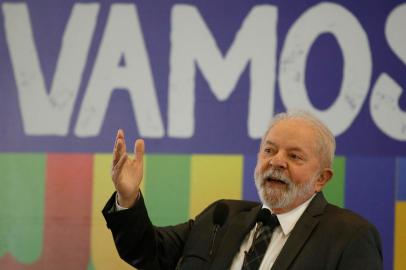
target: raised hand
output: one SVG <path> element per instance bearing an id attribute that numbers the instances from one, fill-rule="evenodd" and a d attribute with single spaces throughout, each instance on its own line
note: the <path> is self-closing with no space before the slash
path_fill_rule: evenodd
<path id="1" fill-rule="evenodd" d="M 111 172 L 112 180 L 115 186 L 118 196 L 118 202 L 121 206 L 129 208 L 134 204 L 137 199 L 139 192 L 139 188 L 143 175 L 144 140 L 140 139 L 135 141 L 134 150 L 134 159 L 128 157 L 123 130 L 119 129 L 116 136 L 113 153 L 113 159 Z"/>

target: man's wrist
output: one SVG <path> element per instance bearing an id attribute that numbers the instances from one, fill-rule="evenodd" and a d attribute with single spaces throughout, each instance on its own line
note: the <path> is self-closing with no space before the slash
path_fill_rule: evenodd
<path id="1" fill-rule="evenodd" d="M 118 193 L 116 193 L 115 202 L 116 210 L 119 211 L 125 210 L 128 209 L 134 205 L 139 199 L 140 195 L 140 191 L 138 191 L 137 196 L 134 202 L 135 203 L 133 203 L 128 207 L 120 205 L 118 197 L 119 197 Z"/>

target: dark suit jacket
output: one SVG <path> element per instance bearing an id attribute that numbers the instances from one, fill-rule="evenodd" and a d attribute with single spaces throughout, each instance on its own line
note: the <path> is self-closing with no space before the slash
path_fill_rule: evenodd
<path id="1" fill-rule="evenodd" d="M 213 203 L 193 220 L 175 226 L 161 227 L 154 227 L 149 219 L 142 196 L 133 208 L 121 211 L 115 211 L 115 194 L 108 202 L 103 210 L 107 225 L 111 229 L 116 246 L 121 258 L 130 264 L 140 269 L 214 269 L 223 270 L 229 268 L 245 236 L 254 226 L 256 217 L 261 207 L 259 203 L 234 200 L 222 200 L 229 208 L 228 217 L 224 224 L 218 231 L 213 244 L 213 212 L 218 202 Z M 281 251 L 272 268 L 274 270 L 330 270 L 334 269 L 347 270 L 369 270 L 382 269 L 382 256 L 379 235 L 375 227 L 356 214 L 348 210 L 342 209 L 328 203 L 322 193 L 318 193 L 298 221 Z M 213 255 L 209 256 L 209 249 L 213 249 Z"/>

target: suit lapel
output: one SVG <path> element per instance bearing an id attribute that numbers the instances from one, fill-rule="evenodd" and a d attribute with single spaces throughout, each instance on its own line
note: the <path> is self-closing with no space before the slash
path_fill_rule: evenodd
<path id="1" fill-rule="evenodd" d="M 281 251 L 276 260 L 272 268 L 273 269 L 283 270 L 288 269 L 290 265 L 296 257 L 300 251 L 314 229 L 317 225 L 319 221 L 319 216 L 322 214 L 327 203 L 322 193 L 320 191 L 315 197 L 310 204 L 298 221 Z"/>
<path id="2" fill-rule="evenodd" d="M 252 228 L 256 220 L 258 213 L 261 208 L 261 205 L 258 205 L 250 210 L 241 212 L 235 216 L 230 220 L 230 224 L 225 228 L 225 233 L 219 246 L 217 249 L 217 253 L 210 269 L 227 269 L 229 268 L 234 257 L 238 251 L 244 238 Z"/>

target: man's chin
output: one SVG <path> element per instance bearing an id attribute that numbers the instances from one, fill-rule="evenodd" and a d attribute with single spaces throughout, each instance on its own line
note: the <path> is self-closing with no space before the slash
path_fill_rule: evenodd
<path id="1" fill-rule="evenodd" d="M 263 204 L 271 208 L 278 207 L 280 206 L 282 199 L 284 195 L 284 190 L 278 189 L 274 188 L 276 189 L 269 190 L 264 187 L 263 188 L 261 191 L 261 200 Z"/>

